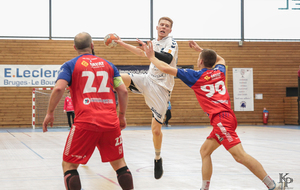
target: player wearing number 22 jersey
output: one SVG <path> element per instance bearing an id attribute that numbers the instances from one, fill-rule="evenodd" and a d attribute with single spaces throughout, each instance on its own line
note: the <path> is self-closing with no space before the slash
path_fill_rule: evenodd
<path id="1" fill-rule="evenodd" d="M 133 182 L 131 173 L 124 159 L 123 144 L 121 130 L 127 127 L 126 116 L 125 118 L 128 101 L 128 92 L 115 66 L 108 61 L 94 55 L 94 45 L 91 35 L 86 32 L 80 32 L 74 38 L 74 48 L 78 56 L 66 62 L 61 66 L 56 83 L 50 96 L 47 112 L 43 124 L 43 132 L 48 132 L 48 123 L 52 128 L 54 120 L 54 112 L 67 87 L 69 86 L 74 108 L 75 116 L 74 122 L 71 128 L 66 141 L 63 153 L 62 167 L 64 175 L 64 182 L 66 190 L 81 190 L 81 181 L 77 170 L 80 164 L 86 164 L 89 160 L 96 148 L 99 150 L 102 162 L 109 162 L 116 174 L 120 187 L 124 190 L 133 190 Z M 119 102 L 117 115 L 114 89 L 117 93 Z"/>
<path id="2" fill-rule="evenodd" d="M 224 145 L 227 150 L 240 142 L 239 138 L 235 132 L 237 125 L 237 121 L 235 115 L 232 111 L 230 101 L 230 97 L 225 86 L 225 79 L 226 69 L 224 65 L 216 65 L 213 69 L 209 69 L 205 68 L 199 71 L 188 69 L 178 69 L 177 76 L 179 78 L 188 86 L 194 90 L 195 94 L 200 105 L 204 112 L 206 112 L 210 118 L 211 124 L 214 127 L 212 132 L 208 138 L 215 138 L 219 143 Z"/>
<path id="3" fill-rule="evenodd" d="M 59 74 L 58 79 L 63 79 L 69 82 L 69 84 L 75 111 L 75 123 L 81 122 L 93 124 L 105 128 L 115 128 L 119 126 L 116 109 L 115 98 L 113 90 L 113 78 L 120 76 L 120 75 L 117 69 L 112 63 L 101 58 L 87 54 L 85 55 L 81 55 L 63 64 L 61 71 Z M 99 128 L 95 127 L 91 127 L 86 129 L 99 131 Z M 76 90 L 72 89 L 76 88 Z"/>
<path id="4" fill-rule="evenodd" d="M 103 162 L 106 162 L 122 158 L 123 156 L 123 151 L 121 134 L 119 126 L 119 122 L 116 110 L 115 96 L 113 91 L 114 85 L 114 78 L 121 77 L 116 67 L 110 62 L 99 57 L 89 54 L 83 54 L 63 64 L 60 70 L 57 80 L 62 79 L 66 80 L 69 84 L 71 96 L 73 101 L 75 114 L 74 124 L 71 130 L 64 152 L 64 160 L 72 162 L 85 164 L 92 154 L 95 146 L 90 143 L 91 139 L 82 139 L 74 143 L 74 138 L 72 138 L 72 130 L 74 130 L 74 134 L 76 135 L 75 131 L 82 129 L 93 132 L 108 132 L 100 138 L 104 143 L 98 144 L 99 148 L 101 147 L 101 157 Z M 93 151 L 87 151 L 84 153 L 77 154 L 73 147 L 84 145 L 88 147 Z M 115 142 L 108 142 L 112 139 L 114 141 L 116 139 L 120 139 Z M 110 143 L 117 146 L 107 146 Z M 106 146 L 100 147 L 102 144 L 106 144 Z M 68 143 L 69 142 L 71 146 L 69 148 Z M 117 151 L 111 151 L 115 149 Z"/>

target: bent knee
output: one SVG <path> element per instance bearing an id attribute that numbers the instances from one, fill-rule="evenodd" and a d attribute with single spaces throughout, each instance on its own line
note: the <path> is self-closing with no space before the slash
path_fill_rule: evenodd
<path id="1" fill-rule="evenodd" d="M 202 158 L 209 156 L 212 154 L 211 150 L 210 152 L 208 148 L 202 146 L 200 149 L 200 154 Z"/>
<path id="2" fill-rule="evenodd" d="M 152 130 L 152 134 L 156 136 L 160 136 L 162 134 L 161 129 L 162 128 L 153 128 Z"/>
<path id="3" fill-rule="evenodd" d="M 247 153 L 244 153 L 240 154 L 232 154 L 232 155 L 236 162 L 240 163 L 241 164 L 245 163 L 244 162 L 247 158 Z"/>
<path id="4" fill-rule="evenodd" d="M 130 75 L 123 73 L 122 72 L 121 77 L 126 87 L 130 87 L 129 86 L 131 83 L 131 79 Z"/>

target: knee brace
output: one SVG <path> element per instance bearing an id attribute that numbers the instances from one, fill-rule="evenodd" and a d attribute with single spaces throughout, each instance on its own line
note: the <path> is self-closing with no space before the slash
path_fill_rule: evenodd
<path id="1" fill-rule="evenodd" d="M 66 190 L 81 190 L 81 184 L 78 171 L 76 170 L 69 170 L 64 173 L 64 181 L 66 188 Z"/>
<path id="2" fill-rule="evenodd" d="M 117 175 L 118 181 L 120 185 L 123 190 L 132 190 L 133 188 L 133 181 L 131 173 L 127 166 L 125 166 L 121 168 L 116 171 L 117 173 Z"/>

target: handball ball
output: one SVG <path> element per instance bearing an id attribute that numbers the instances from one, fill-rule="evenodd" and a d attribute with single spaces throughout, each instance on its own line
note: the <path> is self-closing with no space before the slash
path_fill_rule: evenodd
<path id="1" fill-rule="evenodd" d="M 112 48 L 117 46 L 117 43 L 113 40 L 115 40 L 119 39 L 118 35 L 115 34 L 115 33 L 111 33 L 107 35 L 104 37 L 104 43 L 107 47 Z"/>

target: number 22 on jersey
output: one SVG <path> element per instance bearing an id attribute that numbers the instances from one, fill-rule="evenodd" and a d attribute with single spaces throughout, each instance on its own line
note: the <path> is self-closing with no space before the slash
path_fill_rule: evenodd
<path id="1" fill-rule="evenodd" d="M 107 88 L 108 77 L 108 73 L 105 71 L 97 71 L 96 73 L 96 77 L 102 76 L 103 77 L 97 92 L 97 87 L 94 87 L 92 86 L 94 82 L 95 78 L 95 74 L 91 71 L 83 71 L 82 73 L 82 77 L 88 77 L 85 87 L 83 91 L 83 93 L 89 93 L 96 92 L 100 93 L 105 92 L 110 92 L 110 88 L 108 86 Z"/>

